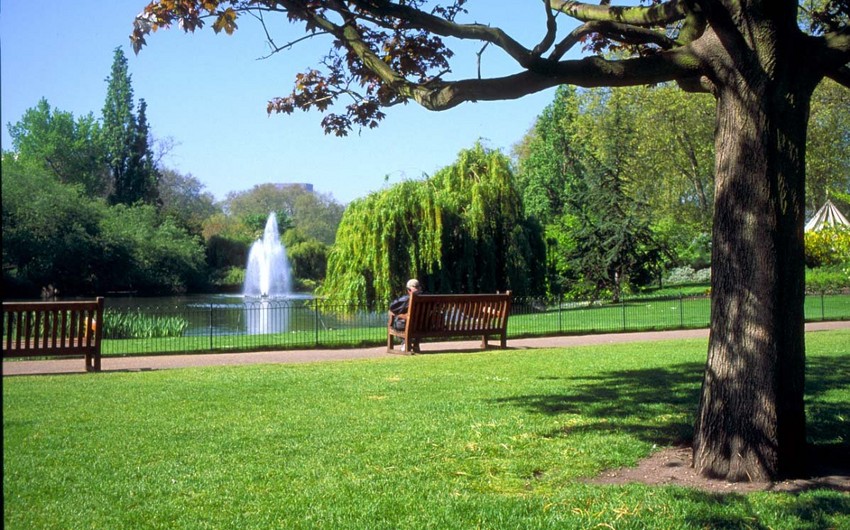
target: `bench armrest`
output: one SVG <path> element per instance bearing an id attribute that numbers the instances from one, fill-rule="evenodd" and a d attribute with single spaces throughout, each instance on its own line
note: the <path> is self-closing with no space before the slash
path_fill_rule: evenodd
<path id="1" fill-rule="evenodd" d="M 407 319 L 408 315 L 408 313 L 397 314 L 397 315 L 392 312 L 393 311 L 388 311 L 388 325 L 392 325 L 394 318 L 400 318 Z"/>

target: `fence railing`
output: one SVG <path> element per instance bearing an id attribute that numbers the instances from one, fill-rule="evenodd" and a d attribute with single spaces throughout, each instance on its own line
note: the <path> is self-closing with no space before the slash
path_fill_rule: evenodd
<path id="1" fill-rule="evenodd" d="M 104 325 L 103 354 L 110 355 L 205 352 L 210 351 L 245 351 L 269 349 L 301 349 L 379 345 L 386 341 L 386 307 L 359 308 L 346 301 L 303 299 L 221 303 L 214 302 L 178 305 L 116 309 L 107 309 Z M 629 297 L 614 303 L 607 301 L 578 301 L 561 298 L 528 297 L 514 299 L 508 327 L 508 338 L 536 336 L 697 328 L 709 326 L 710 302 L 708 296 Z M 806 296 L 805 315 L 807 321 L 850 319 L 850 294 L 818 294 Z M 128 325 L 135 320 L 140 320 L 137 326 Z"/>

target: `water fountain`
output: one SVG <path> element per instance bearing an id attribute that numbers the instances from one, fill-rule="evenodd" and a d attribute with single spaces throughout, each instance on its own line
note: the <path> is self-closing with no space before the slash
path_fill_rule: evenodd
<path id="1" fill-rule="evenodd" d="M 247 297 L 267 298 L 272 297 L 284 297 L 291 294 L 291 272 L 285 249 L 280 240 L 276 215 L 272 211 L 267 220 L 262 239 L 255 241 L 250 249 L 243 289 L 243 295 Z"/>

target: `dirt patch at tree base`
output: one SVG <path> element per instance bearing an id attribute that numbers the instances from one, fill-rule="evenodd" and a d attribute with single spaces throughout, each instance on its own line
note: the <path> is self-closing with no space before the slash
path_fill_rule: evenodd
<path id="1" fill-rule="evenodd" d="M 592 484 L 619 484 L 638 483 L 650 485 L 674 485 L 698 489 L 712 493 L 737 493 L 741 494 L 758 491 L 799 492 L 812 489 L 829 489 L 846 492 L 850 491 L 850 447 L 844 446 L 815 447 L 811 452 L 808 478 L 771 482 L 731 482 L 707 478 L 697 473 L 692 466 L 692 450 L 690 446 L 680 446 L 663 449 L 640 461 L 636 467 L 609 470 L 588 482 Z"/>

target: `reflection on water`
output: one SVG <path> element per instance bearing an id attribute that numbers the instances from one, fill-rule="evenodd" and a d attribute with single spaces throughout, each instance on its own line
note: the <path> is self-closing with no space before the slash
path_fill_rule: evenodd
<path id="1" fill-rule="evenodd" d="M 312 322 L 303 316 L 313 315 L 312 295 L 294 295 L 285 297 L 265 298 L 244 298 L 240 295 L 191 295 L 168 297 L 107 297 L 106 302 L 107 310 L 126 312 L 138 312 L 165 317 L 177 317 L 185 320 L 189 324 L 182 336 L 246 334 L 253 335 L 282 333 L 301 330 L 297 328 L 311 329 Z"/>
<path id="2" fill-rule="evenodd" d="M 289 327 L 291 308 L 288 303 L 272 302 L 264 299 L 253 303 L 246 303 L 244 311 L 247 327 L 246 332 L 249 334 L 260 334 L 281 333 L 289 331 Z"/>

